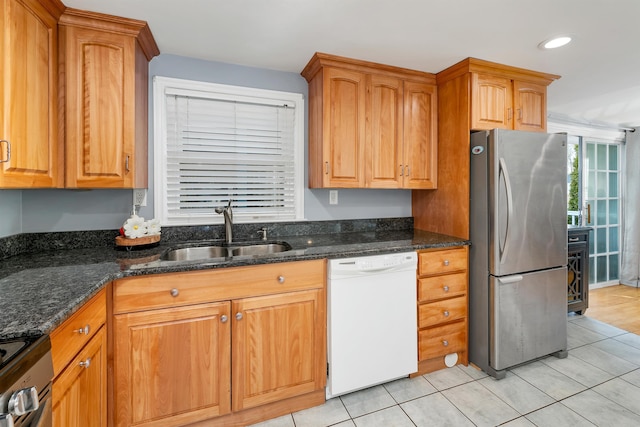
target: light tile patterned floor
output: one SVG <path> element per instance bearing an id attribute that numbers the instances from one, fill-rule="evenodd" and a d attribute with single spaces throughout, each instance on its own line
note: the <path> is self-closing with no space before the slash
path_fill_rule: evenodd
<path id="1" fill-rule="evenodd" d="M 298 412 L 254 425 L 258 427 L 385 427 L 496 426 L 515 427 L 536 426 L 540 427 L 587 426 L 609 427 L 640 426 L 640 337 L 586 316 L 569 315 L 568 320 L 569 357 L 565 359 L 549 357 L 511 369 L 503 380 L 498 381 L 471 367 L 456 366 L 412 379 L 403 379 L 331 399 L 321 406 Z"/>

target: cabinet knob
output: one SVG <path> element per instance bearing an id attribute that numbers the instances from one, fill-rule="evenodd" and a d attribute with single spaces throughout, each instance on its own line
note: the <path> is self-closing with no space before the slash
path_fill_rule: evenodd
<path id="1" fill-rule="evenodd" d="M 9 162 L 11 158 L 11 145 L 10 141 L 6 140 L 0 140 L 0 144 L 1 146 L 4 142 L 5 143 L 7 147 L 6 152 L 7 154 L 5 159 L 0 158 L 0 163 Z"/>
<path id="2" fill-rule="evenodd" d="M 449 316 L 449 312 L 448 311 L 444 311 L 443 314 L 444 317 L 448 317 Z"/>
<path id="3" fill-rule="evenodd" d="M 449 260 L 444 260 L 443 263 L 444 266 L 449 266 L 450 262 L 449 264 Z"/>
<path id="4" fill-rule="evenodd" d="M 449 344 L 447 340 L 443 340 L 442 342 L 443 346 L 447 347 Z"/>
<path id="5" fill-rule="evenodd" d="M 176 288 L 172 288 L 170 292 L 171 296 L 173 297 L 177 297 L 179 294 L 179 290 Z"/>
<path id="6" fill-rule="evenodd" d="M 241 312 L 237 312 L 235 316 L 236 320 L 240 320 L 244 317 L 243 316 Z"/>
<path id="7" fill-rule="evenodd" d="M 228 317 L 226 315 L 222 315 L 220 318 L 220 319 L 222 323 L 226 323 L 228 321 Z"/>
<path id="8" fill-rule="evenodd" d="M 91 363 L 91 358 L 87 358 L 85 361 L 81 361 L 79 362 L 79 366 L 86 368 L 89 368 Z"/>
<path id="9" fill-rule="evenodd" d="M 278 275 L 277 281 L 280 283 L 284 283 L 285 281 L 285 280 L 284 276 L 280 275 L 279 277 Z"/>
<path id="10" fill-rule="evenodd" d="M 74 332 L 83 335 L 89 335 L 90 331 L 90 325 L 88 324 L 81 328 L 74 330 Z"/>
<path id="11" fill-rule="evenodd" d="M 446 285 L 443 286 L 443 291 L 446 292 L 450 291 L 449 290 L 449 287 Z"/>

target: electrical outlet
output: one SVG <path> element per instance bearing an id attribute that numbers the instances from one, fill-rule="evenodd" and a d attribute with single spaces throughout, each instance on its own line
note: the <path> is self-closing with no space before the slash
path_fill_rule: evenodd
<path id="1" fill-rule="evenodd" d="M 330 190 L 329 195 L 329 201 L 330 205 L 337 205 L 338 203 L 338 190 Z"/>
<path id="2" fill-rule="evenodd" d="M 133 202 L 134 206 L 147 206 L 147 189 L 134 189 L 133 192 Z"/>

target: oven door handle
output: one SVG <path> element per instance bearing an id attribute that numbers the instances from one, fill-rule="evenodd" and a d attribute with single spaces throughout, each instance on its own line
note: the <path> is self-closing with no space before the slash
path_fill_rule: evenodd
<path id="1" fill-rule="evenodd" d="M 51 400 L 51 396 L 48 396 L 42 403 L 34 418 L 29 427 L 52 427 L 52 415 Z"/>

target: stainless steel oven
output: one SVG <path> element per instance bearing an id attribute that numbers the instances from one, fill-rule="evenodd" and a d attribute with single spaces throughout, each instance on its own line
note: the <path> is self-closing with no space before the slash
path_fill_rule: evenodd
<path id="1" fill-rule="evenodd" d="M 51 345 L 48 335 L 34 339 L 16 339 L 0 341 L 0 427 L 52 427 L 52 420 L 51 382 L 53 377 L 53 368 L 51 354 Z"/>

